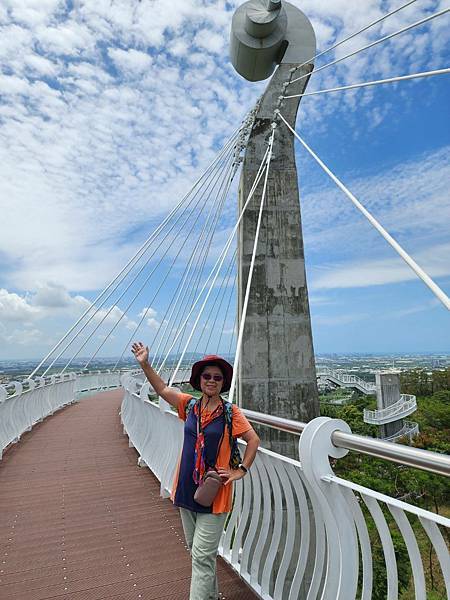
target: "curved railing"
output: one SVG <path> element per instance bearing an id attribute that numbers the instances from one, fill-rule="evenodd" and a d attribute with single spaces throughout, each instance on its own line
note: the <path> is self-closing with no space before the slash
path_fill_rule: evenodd
<path id="1" fill-rule="evenodd" d="M 120 373 L 114 372 L 102 372 L 98 371 L 84 374 L 69 373 L 63 374 L 11 382 L 0 386 L 0 460 L 4 450 L 11 444 L 19 441 L 21 436 L 36 424 L 60 409 L 72 403 L 76 402 L 81 393 L 89 391 L 116 388 L 120 386 Z"/>
<path id="2" fill-rule="evenodd" d="M 364 421 L 369 424 L 381 425 L 384 424 L 407 417 L 417 410 L 417 405 L 416 396 L 413 395 L 401 394 L 400 399 L 395 403 L 383 409 L 375 410 L 370 410 L 364 409 Z"/>
<path id="3" fill-rule="evenodd" d="M 75 391 L 78 393 L 97 390 L 105 390 L 121 387 L 120 379 L 122 374 L 121 372 L 107 370 L 109 371 L 95 371 L 83 374 L 77 374 Z"/>
<path id="4" fill-rule="evenodd" d="M 328 379 L 334 383 L 343 387 L 353 387 L 366 394 L 371 394 L 376 393 L 376 384 L 364 380 L 354 375 L 344 373 L 325 367 L 321 367 L 317 369 L 317 377 Z"/>
<path id="5" fill-rule="evenodd" d="M 447 591 L 450 596 L 450 559 L 440 527 L 450 528 L 450 519 L 413 506 L 335 476 L 329 461 L 341 458 L 347 454 L 349 448 L 371 455 L 444 475 L 450 476 L 450 457 L 351 434 L 348 424 L 340 420 L 320 417 L 306 424 L 245 410 L 246 417 L 255 422 L 300 435 L 299 453 L 301 461 L 293 460 L 260 448 L 248 476 L 236 483 L 234 507 L 224 532 L 219 550 L 221 555 L 262 598 L 269 600 L 295 600 L 299 598 L 331 600 L 350 600 L 356 597 L 359 576 L 362 582 L 362 600 L 370 600 L 373 589 L 372 550 L 367 519 L 372 520 L 379 534 L 386 566 L 388 598 L 397 598 L 398 585 L 397 566 L 390 526 L 385 516 L 386 510 L 390 513 L 405 542 L 413 573 L 416 598 L 426 598 L 424 570 L 416 536 L 417 528 L 423 530 L 434 548 Z M 170 491 L 182 443 L 183 424 L 162 400 L 159 405 L 148 400 L 148 383 L 143 386 L 132 377 L 125 375 L 121 378 L 125 391 L 121 414 L 124 431 L 139 454 L 139 464 L 148 465 L 161 482 L 161 491 L 166 497 Z"/>
<path id="6" fill-rule="evenodd" d="M 384 441 L 392 442 L 396 442 L 402 438 L 407 437 L 411 441 L 415 436 L 419 434 L 419 426 L 417 422 L 404 421 L 403 427 L 393 435 L 383 438 Z"/>
<path id="7" fill-rule="evenodd" d="M 311 539 L 316 540 L 316 561 L 320 567 L 312 577 L 311 589 L 319 590 L 325 555 L 325 539 L 320 514 L 310 526 L 308 502 L 313 500 L 299 462 L 273 453 L 264 449 L 260 449 L 248 477 L 237 483 L 233 510 L 220 544 L 219 553 L 262 598 L 283 598 L 295 600 L 300 597 L 300 591 L 305 592 L 305 573 L 311 550 Z M 182 446 L 183 424 L 177 416 L 165 403 L 157 404 L 148 400 L 148 383 L 141 386 L 131 377 L 124 375 L 121 380 L 125 391 L 121 414 L 124 431 L 139 454 L 138 462 L 139 466 L 148 466 L 161 482 L 161 494 L 166 497 L 171 493 L 174 476 Z"/>
<path id="8" fill-rule="evenodd" d="M 189 382 L 191 372 L 191 368 L 188 369 L 184 368 L 177 371 L 175 378 L 172 385 L 178 385 Z M 169 369 L 164 369 L 159 372 L 160 377 L 168 384 L 173 374 L 173 370 Z"/>

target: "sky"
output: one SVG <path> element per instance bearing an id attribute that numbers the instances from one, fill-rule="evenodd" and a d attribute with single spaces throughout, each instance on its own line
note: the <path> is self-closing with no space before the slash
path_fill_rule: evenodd
<path id="1" fill-rule="evenodd" d="M 251 83 L 238 76 L 227 57 L 231 17 L 239 2 L 196 0 L 161 0 L 2 0 L 0 14 L 0 359 L 42 357 L 85 310 L 201 175 L 262 93 L 267 82 Z M 449 75 L 421 80 L 302 98 L 296 128 L 317 154 L 446 293 L 450 294 L 450 96 Z M 303 230 L 315 352 L 450 352 L 449 313 L 301 147 L 297 147 Z M 450 18 L 449 13 L 312 76 L 308 91 L 449 67 Z M 167 288 L 151 303 L 152 283 L 124 315 L 134 290 L 112 296 L 92 322 L 104 321 L 82 352 L 86 357 L 102 343 L 109 328 L 122 319 L 97 355 L 118 356 L 142 317 L 138 338 L 151 339 L 162 323 L 188 255 L 182 249 Z M 310 19 L 316 32 L 318 49 L 323 50 L 401 4 L 397 1 L 365 0 L 293 0 Z M 317 60 L 316 68 L 448 6 L 448 2 L 420 0 Z M 211 267 L 234 224 L 237 188 L 233 184 L 218 223 L 208 263 Z M 185 235 L 191 248 L 200 229 L 186 226 L 168 237 L 167 260 L 175 256 L 176 245 Z M 233 318 L 225 324 L 219 351 L 232 347 Z"/>

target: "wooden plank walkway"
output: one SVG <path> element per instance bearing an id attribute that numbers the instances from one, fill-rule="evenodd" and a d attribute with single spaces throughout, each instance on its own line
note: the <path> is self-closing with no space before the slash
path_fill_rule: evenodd
<path id="1" fill-rule="evenodd" d="M 190 557 L 186 548 L 178 512 L 171 502 L 160 498 L 158 482 L 149 470 L 137 467 L 136 450 L 128 448 L 128 438 L 123 435 L 118 413 L 123 392 L 119 390 L 96 395 L 64 409 L 39 424 L 6 452 L 0 464 L 0 600 L 42 600 L 52 598 L 64 598 L 68 600 L 156 600 L 187 600 L 189 596 Z M 221 592 L 226 600 L 253 600 L 258 598 L 223 561 L 219 560 L 218 572 Z"/>

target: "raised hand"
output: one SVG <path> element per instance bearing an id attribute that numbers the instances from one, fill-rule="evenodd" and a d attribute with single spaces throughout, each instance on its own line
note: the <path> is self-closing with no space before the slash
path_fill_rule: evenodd
<path id="1" fill-rule="evenodd" d="M 142 342 L 133 342 L 131 350 L 135 357 L 138 363 L 141 365 L 148 363 L 149 354 L 149 350 L 148 346 L 144 346 Z"/>

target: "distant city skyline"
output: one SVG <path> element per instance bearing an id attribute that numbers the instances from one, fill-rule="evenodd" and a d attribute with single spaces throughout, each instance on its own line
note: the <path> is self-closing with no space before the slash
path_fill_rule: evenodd
<path id="1" fill-rule="evenodd" d="M 450 350 L 429 350 L 431 351 L 411 352 L 330 352 L 315 353 L 315 358 L 352 358 L 399 358 L 407 359 L 416 357 L 445 358 L 450 359 Z M 0 359 L 0 365 L 10 362 L 37 362 L 41 360 L 42 356 L 28 357 L 15 357 Z M 93 362 L 93 365 L 107 362 L 116 361 L 120 356 L 105 356 L 96 358 Z M 89 360 L 89 356 L 78 358 L 73 364 L 80 366 L 85 360 Z M 61 357 L 54 365 L 63 365 L 69 357 Z M 124 363 L 138 364 L 132 356 L 131 357 L 123 360 Z M 179 359 L 179 355 L 170 355 L 169 360 Z M 185 357 L 185 362 L 190 359 L 189 352 Z M 203 353 L 199 353 L 194 356 L 202 357 Z M 234 357 L 234 353 L 229 355 L 224 354 L 224 356 Z"/>

